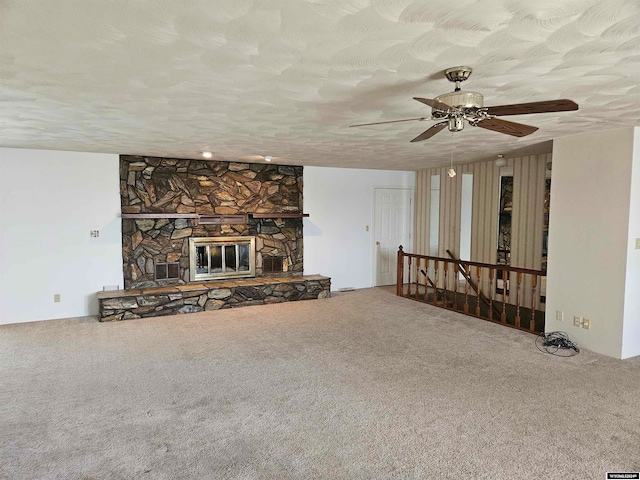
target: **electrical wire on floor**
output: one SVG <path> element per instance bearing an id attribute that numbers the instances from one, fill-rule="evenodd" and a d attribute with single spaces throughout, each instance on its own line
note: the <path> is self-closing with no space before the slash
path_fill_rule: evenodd
<path id="1" fill-rule="evenodd" d="M 538 349 L 542 352 L 564 357 L 570 357 L 578 354 L 580 350 L 575 343 L 570 340 L 567 333 L 560 331 L 546 333 L 542 332 L 536 337 L 535 344 Z"/>

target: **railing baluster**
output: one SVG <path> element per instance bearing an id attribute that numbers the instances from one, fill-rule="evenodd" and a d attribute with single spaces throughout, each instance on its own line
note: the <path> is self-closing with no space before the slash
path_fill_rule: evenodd
<path id="1" fill-rule="evenodd" d="M 414 298 L 419 301 L 419 294 L 420 278 L 420 273 L 422 261 L 422 258 L 417 257 L 416 268 L 416 289 Z"/>
<path id="2" fill-rule="evenodd" d="M 429 257 L 425 257 L 424 266 L 423 270 L 421 270 L 421 272 L 423 279 L 424 283 L 424 287 L 422 296 L 419 296 L 420 300 L 421 301 L 425 301 L 425 303 L 427 299 L 428 283 L 428 279 L 429 279 L 428 275 L 430 259 Z"/>
<path id="3" fill-rule="evenodd" d="M 522 272 L 517 272 L 516 277 L 517 281 L 516 304 L 516 313 L 515 324 L 517 328 L 520 328 L 520 314 L 521 294 Z"/>
<path id="4" fill-rule="evenodd" d="M 433 280 L 430 275 L 430 271 L 435 271 L 435 260 L 431 257 L 428 265 L 427 274 L 429 281 L 425 291 L 425 296 L 424 301 L 428 303 L 429 301 L 428 292 L 430 288 L 433 288 Z"/>
<path id="5" fill-rule="evenodd" d="M 447 298 L 448 282 L 448 278 L 449 262 L 445 260 L 444 265 L 444 289 L 442 293 L 443 293 L 443 307 L 448 309 Z"/>
<path id="6" fill-rule="evenodd" d="M 433 289 L 434 287 L 433 301 L 433 305 L 437 305 L 438 284 L 439 270 L 439 261 L 435 259 L 434 264 L 434 282 Z"/>
<path id="7" fill-rule="evenodd" d="M 502 323 L 506 323 L 506 306 L 507 284 L 507 272 L 504 268 L 502 271 L 502 282 L 503 280 L 502 287 L 502 308 L 501 321 Z"/>
<path id="8" fill-rule="evenodd" d="M 488 315 L 490 320 L 493 320 L 493 308 L 494 286 L 494 274 L 495 270 L 491 267 L 489 270 L 489 308 Z"/>
<path id="9" fill-rule="evenodd" d="M 408 285 L 407 296 L 411 296 L 411 280 L 412 266 L 412 262 L 413 258 L 410 254 L 410 256 L 408 256 L 408 276 L 407 283 Z"/>
<path id="10" fill-rule="evenodd" d="M 465 294 L 464 309 L 464 313 L 468 315 L 469 307 L 468 303 L 469 283 L 470 268 L 469 264 L 465 264 Z"/>
<path id="11" fill-rule="evenodd" d="M 458 284 L 458 277 L 459 265 L 460 265 L 456 260 L 453 266 L 452 282 L 453 284 L 452 288 L 453 292 L 453 309 L 457 311 L 457 306 L 458 306 L 457 302 Z"/>
<path id="12" fill-rule="evenodd" d="M 535 316 L 536 308 L 535 310 L 536 305 L 537 283 L 538 275 L 532 275 L 532 290 L 531 313 L 531 318 L 529 328 L 530 331 L 533 332 L 535 331 Z"/>
<path id="13" fill-rule="evenodd" d="M 475 310 L 476 316 L 480 317 L 480 303 L 481 281 L 481 267 L 477 265 L 476 270 L 476 274 L 477 278 L 476 283 L 478 291 L 477 290 L 476 303 L 476 308 Z"/>

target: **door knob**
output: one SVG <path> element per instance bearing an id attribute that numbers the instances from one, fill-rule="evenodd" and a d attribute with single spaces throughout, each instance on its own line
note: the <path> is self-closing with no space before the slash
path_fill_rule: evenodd
<path id="1" fill-rule="evenodd" d="M 379 241 L 378 241 L 376 241 L 376 245 L 378 245 L 379 247 L 380 243 Z"/>

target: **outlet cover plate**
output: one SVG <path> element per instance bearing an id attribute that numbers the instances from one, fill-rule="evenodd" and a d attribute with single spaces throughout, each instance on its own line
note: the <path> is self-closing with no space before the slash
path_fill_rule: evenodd
<path id="1" fill-rule="evenodd" d="M 583 328 L 589 330 L 590 328 L 590 319 L 588 318 L 583 318 L 582 325 Z"/>
<path id="2" fill-rule="evenodd" d="M 574 326 L 579 327 L 582 325 L 582 318 L 578 316 L 574 316 L 573 323 Z"/>

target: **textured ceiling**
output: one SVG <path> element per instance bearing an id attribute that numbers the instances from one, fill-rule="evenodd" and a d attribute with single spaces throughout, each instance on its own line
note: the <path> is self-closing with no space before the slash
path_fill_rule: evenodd
<path id="1" fill-rule="evenodd" d="M 186 1 L 162 0 L 0 0 L 0 146 L 197 158 L 201 150 L 212 149 L 215 159 L 257 161 L 265 154 L 284 164 L 416 170 L 449 162 L 453 135 L 456 162 L 480 160 L 521 148 L 539 148 L 551 139 L 582 132 L 637 124 L 640 116 L 640 1 L 636 0 L 215 0 Z M 453 89 L 441 71 L 456 65 L 470 65 L 475 71 L 463 88 L 484 94 L 485 106 L 566 98 L 579 102 L 580 111 L 507 117 L 511 120 L 541 127 L 535 134 L 520 139 L 471 126 L 454 135 L 445 131 L 422 143 L 408 142 L 434 123 L 429 121 L 351 128 L 347 125 L 430 115 L 429 108 L 411 99 L 414 95 L 430 98 Z"/>

